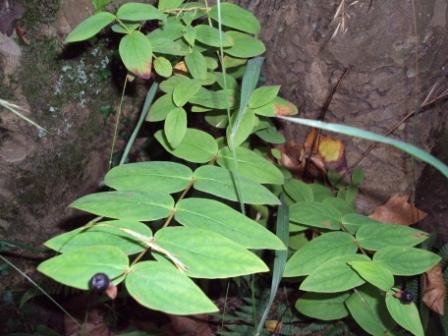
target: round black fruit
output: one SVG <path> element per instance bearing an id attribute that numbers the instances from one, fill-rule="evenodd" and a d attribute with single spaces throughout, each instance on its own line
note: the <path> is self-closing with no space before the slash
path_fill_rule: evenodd
<path id="1" fill-rule="evenodd" d="M 407 304 L 412 303 L 414 300 L 414 294 L 408 291 L 402 291 L 399 298 L 402 303 Z"/>
<path id="2" fill-rule="evenodd" d="M 110 280 L 106 274 L 104 273 L 97 273 L 90 279 L 89 284 L 89 288 L 93 291 L 98 293 L 102 293 L 107 290 L 110 284 Z"/>

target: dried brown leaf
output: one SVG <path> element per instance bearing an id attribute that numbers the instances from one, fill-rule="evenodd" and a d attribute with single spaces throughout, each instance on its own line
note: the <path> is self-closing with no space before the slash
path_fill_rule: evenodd
<path id="1" fill-rule="evenodd" d="M 428 214 L 423 211 L 418 209 L 408 201 L 409 196 L 396 194 L 391 197 L 384 205 L 377 207 L 373 213 L 369 217 L 372 219 L 385 223 L 390 223 L 404 225 L 408 226 L 412 225 L 425 218 Z"/>
<path id="2" fill-rule="evenodd" d="M 441 315 L 444 315 L 444 311 L 446 290 L 443 275 L 440 264 L 433 267 L 432 269 L 425 273 L 424 280 L 424 290 L 423 301 L 427 306 L 428 308 Z"/>

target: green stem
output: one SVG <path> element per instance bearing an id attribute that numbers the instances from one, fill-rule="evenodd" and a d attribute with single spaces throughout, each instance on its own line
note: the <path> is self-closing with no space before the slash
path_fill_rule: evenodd
<path id="1" fill-rule="evenodd" d="M 109 169 L 111 168 L 114 150 L 118 133 L 119 124 L 124 98 L 125 92 L 127 85 L 128 80 L 128 76 L 127 74 L 124 82 L 121 96 L 116 117 L 116 119 L 114 133 L 111 149 L 111 151 L 109 161 Z"/>

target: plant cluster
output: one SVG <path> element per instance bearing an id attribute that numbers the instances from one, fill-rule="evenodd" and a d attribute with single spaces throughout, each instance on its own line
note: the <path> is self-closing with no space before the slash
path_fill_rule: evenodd
<path id="1" fill-rule="evenodd" d="M 291 236 L 301 232 L 312 232 L 312 238 L 294 252 L 284 266 L 283 276 L 296 279 L 303 293 L 294 306 L 303 314 L 320 320 L 337 320 L 350 315 L 364 330 L 373 335 L 392 335 L 397 324 L 415 335 L 424 335 L 416 305 L 396 284 L 395 277 L 422 274 L 440 261 L 440 257 L 417 246 L 429 237 L 425 232 L 399 225 L 380 223 L 357 213 L 354 208 L 357 186 L 363 178 L 355 174 L 351 185 L 336 185 L 337 193 L 319 184 L 306 184 L 280 168 L 273 162 L 270 146 L 284 141 L 271 118 L 297 114 L 297 107 L 278 96 L 280 86 L 257 86 L 266 46 L 257 37 L 261 27 L 253 13 L 231 3 L 186 2 L 182 0 L 159 0 L 158 7 L 140 3 L 125 3 L 114 13 L 103 10 L 109 1 L 94 1 L 98 11 L 71 32 L 65 41 L 70 43 L 88 40 L 110 25 L 113 32 L 120 34 L 119 54 L 130 75 L 153 80 L 146 102 L 149 112 L 146 119 L 160 127 L 153 136 L 174 160 L 122 164 L 109 171 L 104 184 L 114 190 L 87 195 L 75 201 L 71 207 L 99 216 L 82 227 L 50 239 L 45 245 L 59 254 L 38 266 L 41 272 L 63 284 L 85 290 L 99 283 L 102 291 L 105 283 L 115 286 L 123 282 L 129 294 L 143 306 L 168 313 L 181 315 L 217 312 L 218 308 L 192 279 L 220 279 L 269 271 L 257 250 L 267 249 L 286 254 L 287 239 L 281 239 L 267 228 L 278 206 L 289 207 L 286 223 Z"/>

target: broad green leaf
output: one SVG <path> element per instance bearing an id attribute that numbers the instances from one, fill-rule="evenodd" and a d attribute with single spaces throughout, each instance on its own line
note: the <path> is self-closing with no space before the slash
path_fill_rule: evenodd
<path id="1" fill-rule="evenodd" d="M 251 58 L 263 54 L 266 50 L 265 46 L 262 41 L 255 38 L 251 36 L 246 34 L 234 31 L 230 31 L 225 33 L 229 38 L 233 39 L 234 43 L 232 47 L 224 49 L 225 53 L 231 56 L 239 58 Z"/>
<path id="2" fill-rule="evenodd" d="M 365 225 L 375 225 L 380 224 L 380 222 L 373 220 L 366 216 L 355 213 L 348 213 L 350 214 L 345 214 L 342 218 L 342 223 L 345 228 L 352 234 L 356 233 L 359 228 Z"/>
<path id="3" fill-rule="evenodd" d="M 154 68 L 157 74 L 163 77 L 169 77 L 172 75 L 173 69 L 171 64 L 169 60 L 164 57 L 156 57 L 154 61 Z"/>
<path id="4" fill-rule="evenodd" d="M 185 29 L 185 31 L 183 37 L 188 44 L 193 47 L 195 45 L 196 37 L 196 30 L 190 25 L 188 25 Z"/>
<path id="5" fill-rule="evenodd" d="M 139 31 L 133 31 L 121 39 L 119 46 L 119 54 L 124 64 L 129 71 L 139 77 L 145 79 L 149 79 L 151 74 L 152 60 L 152 48 L 151 44 L 144 34 Z"/>
<path id="6" fill-rule="evenodd" d="M 212 19 L 217 22 L 221 22 L 222 25 L 252 34 L 258 34 L 260 30 L 260 24 L 255 16 L 251 12 L 236 5 L 231 3 L 222 3 L 220 7 L 220 14 L 218 10 L 218 6 L 214 6 L 211 10 L 209 14 Z"/>
<path id="7" fill-rule="evenodd" d="M 159 20 L 163 21 L 166 19 L 166 15 L 164 14 L 155 7 L 149 4 L 138 3 L 132 2 L 123 4 L 117 11 L 117 16 L 120 20 L 129 21 L 140 21 Z"/>
<path id="8" fill-rule="evenodd" d="M 325 205 L 319 202 L 314 202 L 306 201 L 304 202 L 300 202 L 291 206 L 290 209 L 290 220 L 294 222 L 299 224 L 303 224 L 315 227 L 327 229 L 332 230 L 339 230 L 340 228 L 342 215 L 339 210 L 329 205 Z"/>
<path id="9" fill-rule="evenodd" d="M 429 270 L 441 260 L 440 256 L 431 252 L 421 249 L 409 247 L 399 247 L 391 246 L 383 248 L 376 252 L 373 258 L 375 261 L 383 263 L 386 267 L 390 269 L 394 275 L 412 276 L 423 273 Z"/>
<path id="10" fill-rule="evenodd" d="M 232 76 L 226 73 L 224 77 L 224 74 L 221 72 L 215 72 L 215 73 L 217 77 L 217 84 L 223 89 L 227 89 L 236 90 L 238 86 L 238 84 L 235 78 Z M 224 80 L 225 78 L 225 82 Z"/>
<path id="11" fill-rule="evenodd" d="M 313 184 L 309 184 L 309 185 L 313 192 L 313 200 L 317 202 L 321 202 L 327 198 L 331 197 L 333 196 L 330 189 L 326 187 L 321 184 L 317 183 L 311 183 Z"/>
<path id="12" fill-rule="evenodd" d="M 286 141 L 285 140 L 284 136 L 273 127 L 271 128 L 263 129 L 256 132 L 255 133 L 258 137 L 267 143 L 278 144 L 282 144 Z"/>
<path id="13" fill-rule="evenodd" d="M 296 301 L 295 308 L 301 313 L 309 317 L 326 321 L 337 320 L 348 316 L 348 312 L 343 302 L 349 297 L 349 293 L 335 294 L 313 293 L 305 293 Z"/>
<path id="14" fill-rule="evenodd" d="M 171 110 L 176 108 L 173 101 L 172 96 L 171 94 L 165 94 L 157 99 L 152 105 L 150 109 L 147 117 L 146 120 L 150 122 L 156 122 L 165 120 L 166 117 Z"/>
<path id="15" fill-rule="evenodd" d="M 347 299 L 345 303 L 353 319 L 367 332 L 372 335 L 377 336 L 392 335 L 391 329 L 396 325 L 388 313 L 384 298 L 384 294 L 375 287 L 369 285 L 365 285 L 355 290 L 352 295 Z"/>
<path id="16" fill-rule="evenodd" d="M 325 199 L 322 201 L 322 204 L 330 206 L 338 210 L 339 210 L 342 215 L 355 212 L 354 204 L 352 203 L 339 198 L 334 197 L 330 197 Z"/>
<path id="17" fill-rule="evenodd" d="M 297 202 L 312 201 L 313 201 L 313 192 L 309 184 L 305 183 L 302 181 L 295 179 L 288 179 L 285 183 L 283 187 L 287 195 Z"/>
<path id="18" fill-rule="evenodd" d="M 169 227 L 160 229 L 155 235 L 155 242 L 177 258 L 187 267 L 185 272 L 188 276 L 202 278 L 224 278 L 269 271 L 267 267 L 262 260 L 242 246 L 218 234 L 208 230 L 207 231 L 190 227 Z"/>
<path id="19" fill-rule="evenodd" d="M 189 80 L 189 78 L 188 77 L 183 75 L 176 74 L 165 80 L 160 83 L 160 88 L 163 92 L 167 93 L 172 94 L 175 88 L 183 82 Z"/>
<path id="20" fill-rule="evenodd" d="M 275 86 L 263 86 L 256 89 L 252 94 L 249 101 L 249 107 L 255 109 L 263 106 L 267 104 L 272 102 L 277 96 L 278 93 L 280 89 L 280 88 L 279 84 Z"/>
<path id="21" fill-rule="evenodd" d="M 247 61 L 247 59 L 243 58 L 237 58 L 226 55 L 224 57 L 224 65 L 227 69 L 234 68 L 244 65 Z"/>
<path id="22" fill-rule="evenodd" d="M 80 198 L 70 205 L 71 207 L 101 216 L 118 219 L 125 219 L 143 221 L 149 221 L 161 219 L 167 217 L 174 206 L 174 200 L 170 195 L 162 193 L 152 192 L 139 192 L 115 191 L 113 192 L 104 192 L 87 195 Z"/>
<path id="23" fill-rule="evenodd" d="M 211 199 L 195 198 L 188 198 L 180 201 L 176 207 L 175 219 L 184 226 L 196 228 L 215 232 L 249 249 L 270 249 L 283 250 L 285 247 L 276 235 L 272 233 L 263 226 L 230 207 L 220 202 Z"/>
<path id="24" fill-rule="evenodd" d="M 364 139 L 374 141 L 391 145 L 423 161 L 429 164 L 441 172 L 446 177 L 448 177 L 448 166 L 427 152 L 419 148 L 401 141 L 386 137 L 378 134 L 353 127 L 339 124 L 327 123 L 320 121 L 298 118 L 282 117 L 282 119 L 295 123 L 339 133 Z"/>
<path id="25" fill-rule="evenodd" d="M 238 171 L 241 175 L 250 179 L 258 183 L 275 184 L 283 184 L 284 180 L 283 175 L 279 169 L 272 163 L 257 153 L 249 149 L 242 147 L 235 148 L 236 164 L 234 162 L 232 153 L 228 147 L 223 147 L 218 154 L 218 163 L 219 165 L 232 171 Z"/>
<path id="26" fill-rule="evenodd" d="M 284 277 L 293 277 L 312 274 L 311 273 L 316 269 L 329 260 L 333 258 L 348 255 L 356 255 L 357 247 L 353 237 L 349 234 L 342 232 L 332 232 L 326 233 L 310 241 L 303 247 L 294 253 L 287 262 L 286 268 L 284 273 Z"/>
<path id="27" fill-rule="evenodd" d="M 356 234 L 356 238 L 361 247 L 370 250 L 378 250 L 385 247 L 392 246 L 414 246 L 427 239 L 429 235 L 425 232 L 402 225 L 378 223 L 373 225 L 364 225 L 359 228 Z"/>
<path id="28" fill-rule="evenodd" d="M 206 78 L 202 80 L 200 80 L 200 83 L 204 86 L 209 86 L 213 85 L 216 81 L 217 80 L 217 76 L 216 73 L 212 72 L 207 72 L 206 74 Z"/>
<path id="29" fill-rule="evenodd" d="M 127 23 L 124 28 L 121 24 L 114 24 L 111 26 L 111 30 L 116 33 L 125 34 L 127 34 L 135 30 L 140 27 L 140 24 L 138 23 Z"/>
<path id="30" fill-rule="evenodd" d="M 92 246 L 105 245 L 118 247 L 122 251 L 127 254 L 134 254 L 140 252 L 146 247 L 145 244 L 129 231 L 134 232 L 145 237 L 152 237 L 152 232 L 148 226 L 140 222 L 127 220 L 113 220 L 111 221 L 104 221 L 86 229 L 82 227 L 57 236 L 45 242 L 45 246 L 56 251 L 65 253 L 73 250 Z"/>
<path id="31" fill-rule="evenodd" d="M 212 126 L 217 128 L 222 129 L 226 128 L 228 124 L 228 120 L 227 113 L 224 111 L 214 111 L 207 113 L 204 118 L 207 123 Z"/>
<path id="32" fill-rule="evenodd" d="M 170 153 L 175 156 L 190 162 L 201 163 L 205 163 L 216 157 L 218 150 L 218 146 L 216 140 L 209 134 L 200 130 L 188 128 L 185 136 L 182 142 L 174 149 L 172 149 L 161 130 L 160 130 L 155 133 L 155 137 L 160 144 Z"/>
<path id="33" fill-rule="evenodd" d="M 424 332 L 419 313 L 415 303 L 411 303 L 407 304 L 401 303 L 399 299 L 395 297 L 393 291 L 388 291 L 386 295 L 386 302 L 387 308 L 390 314 L 395 321 L 402 327 L 414 335 L 419 336 L 424 336 Z"/>
<path id="34" fill-rule="evenodd" d="M 207 68 L 210 70 L 215 70 L 219 67 L 218 62 L 215 58 L 209 56 L 205 56 L 206 61 L 207 65 Z"/>
<path id="35" fill-rule="evenodd" d="M 101 10 L 111 2 L 113 1 L 111 0 L 92 0 L 92 3 L 95 9 L 95 11 L 97 11 Z"/>
<path id="36" fill-rule="evenodd" d="M 306 291 L 322 293 L 332 293 L 345 291 L 361 285 L 365 282 L 347 263 L 351 261 L 364 260 L 369 260 L 368 256 L 357 254 L 347 255 L 331 259 L 317 268 L 301 283 L 300 288 L 301 290 Z"/>
<path id="37" fill-rule="evenodd" d="M 214 166 L 206 165 L 198 168 L 194 173 L 196 181 L 194 185 L 194 189 L 204 192 L 226 199 L 233 201 L 238 201 L 238 196 L 236 190 L 234 177 L 229 170 Z M 279 201 L 277 197 L 265 187 L 242 176 L 238 176 L 238 187 L 241 189 L 242 203 L 255 204 L 278 205 Z"/>
<path id="38" fill-rule="evenodd" d="M 253 108 L 252 110 L 255 114 L 260 115 L 266 117 L 274 117 L 276 112 L 276 111 L 275 107 L 273 103 L 269 103 L 265 105 L 257 108 Z"/>
<path id="39" fill-rule="evenodd" d="M 231 130 L 229 126 L 227 130 L 227 136 L 229 140 L 231 133 L 232 135 L 232 144 L 235 148 L 239 146 L 247 140 L 249 136 L 253 133 L 254 129 L 258 122 L 258 119 L 252 111 L 246 109 L 246 112 L 240 121 L 237 129 L 235 131 L 236 119 L 237 118 L 233 118 L 232 126 Z"/>
<path id="40" fill-rule="evenodd" d="M 194 49 L 192 53 L 185 56 L 185 62 L 187 66 L 189 72 L 192 76 L 194 78 L 199 80 L 203 80 L 206 78 L 207 74 L 207 65 L 206 61 L 204 57 L 198 50 Z"/>
<path id="41" fill-rule="evenodd" d="M 202 43 L 209 46 L 216 47 L 220 47 L 220 35 L 219 30 L 215 28 L 208 25 L 198 25 L 194 28 L 196 32 L 196 39 Z M 223 34 L 222 44 L 224 48 L 229 47 L 233 45 L 233 41 L 229 35 Z"/>
<path id="42" fill-rule="evenodd" d="M 183 44 L 181 40 L 174 41 L 170 39 L 166 38 L 150 38 L 148 37 L 153 49 L 153 52 L 157 54 L 163 54 L 177 56 L 186 56 L 189 52 L 188 46 L 185 44 Z"/>
<path id="43" fill-rule="evenodd" d="M 167 116 L 164 125 L 164 133 L 167 140 L 172 148 L 176 148 L 183 140 L 185 136 L 187 129 L 187 116 L 186 112 L 183 108 L 179 107 L 170 111 Z"/>
<path id="44" fill-rule="evenodd" d="M 234 91 L 232 90 L 220 90 L 216 91 L 208 90 L 202 87 L 197 94 L 192 97 L 189 101 L 192 104 L 199 105 L 210 108 L 217 109 L 224 109 L 233 107 L 235 102 Z"/>
<path id="45" fill-rule="evenodd" d="M 129 261 L 127 255 L 118 248 L 111 246 L 92 246 L 84 248 L 70 251 L 47 260 L 41 263 L 37 268 L 40 272 L 62 284 L 80 289 L 87 290 L 89 281 L 94 274 L 98 273 L 105 273 L 111 279 L 123 274 L 127 269 L 129 265 Z M 121 280 L 117 280 L 116 284 Z"/>
<path id="46" fill-rule="evenodd" d="M 108 12 L 99 12 L 83 21 L 66 37 L 64 43 L 70 43 L 82 41 L 86 40 L 91 38 L 101 31 L 105 27 L 115 21 L 116 17 L 112 14 Z"/>
<path id="47" fill-rule="evenodd" d="M 164 312 L 170 314 L 183 315 L 218 312 L 218 308 L 214 304 L 191 279 L 182 272 L 170 265 L 166 263 L 151 261 L 144 261 L 133 266 L 126 278 L 126 287 L 130 295 L 138 302 L 142 305 L 148 308 Z"/>
<path id="48" fill-rule="evenodd" d="M 276 117 L 277 116 L 288 116 L 295 115 L 299 112 L 298 111 L 297 107 L 292 103 L 280 97 L 276 97 L 273 102 Z"/>
<path id="49" fill-rule="evenodd" d="M 181 8 L 184 9 L 183 13 L 179 16 L 184 23 L 190 26 L 193 21 L 206 16 L 207 12 L 206 5 L 205 7 L 203 2 L 198 2 L 192 1 L 194 2 L 188 2 L 184 4 Z"/>
<path id="50" fill-rule="evenodd" d="M 184 190 L 192 180 L 193 173 L 189 167 L 175 162 L 154 161 L 148 162 L 140 162 L 120 165 L 115 167 L 107 173 L 105 180 L 105 184 L 110 187 L 122 191 L 139 191 L 146 192 L 175 193 Z"/>
<path id="51" fill-rule="evenodd" d="M 174 88 L 173 93 L 173 100 L 176 106 L 181 107 L 185 105 L 194 95 L 198 93 L 201 88 L 201 84 L 196 80 L 186 79 L 184 80 L 183 80 Z"/>
<path id="52" fill-rule="evenodd" d="M 159 0 L 158 2 L 158 6 L 159 10 L 164 10 L 177 8 L 186 0 Z"/>
<path id="53" fill-rule="evenodd" d="M 381 263 L 373 261 L 354 261 L 348 263 L 363 279 L 375 286 L 384 291 L 388 291 L 393 287 L 394 283 L 394 279 L 393 275 L 389 269 Z"/>

